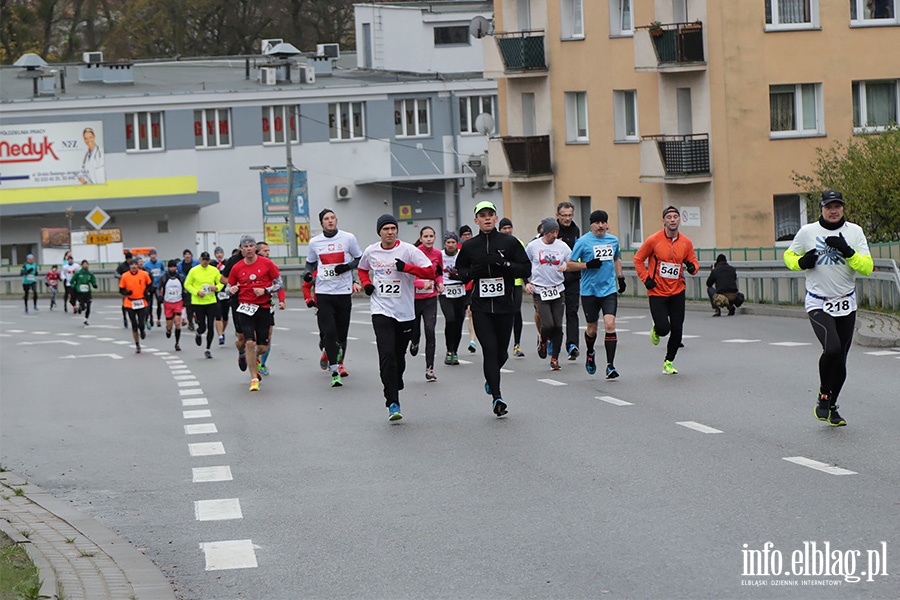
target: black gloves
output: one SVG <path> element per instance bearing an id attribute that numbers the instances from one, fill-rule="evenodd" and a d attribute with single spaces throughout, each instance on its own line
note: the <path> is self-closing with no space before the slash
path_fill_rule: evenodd
<path id="1" fill-rule="evenodd" d="M 798 263 L 801 269 L 811 269 L 816 266 L 817 258 L 817 249 L 811 249 L 804 254 L 799 260 Z"/>
<path id="2" fill-rule="evenodd" d="M 656 287 L 656 284 L 653 278 L 649 277 L 647 277 L 647 278 L 644 282 L 646 289 L 650 290 Z"/>
<path id="3" fill-rule="evenodd" d="M 696 267 L 695 266 L 692 262 L 688 261 L 687 260 L 684 264 L 685 268 L 689 274 L 693 275 L 696 271 Z"/>
<path id="4" fill-rule="evenodd" d="M 825 239 L 826 244 L 840 252 L 844 258 L 850 258 L 856 253 L 849 245 L 842 233 L 838 236 L 830 236 Z"/>
<path id="5" fill-rule="evenodd" d="M 601 267 L 603 263 L 600 259 L 596 258 L 586 262 L 585 265 L 587 269 L 596 269 Z"/>
<path id="6" fill-rule="evenodd" d="M 127 297 L 131 295 L 131 291 L 127 289 L 123 288 L 119 288 L 119 292 L 123 297 Z"/>
<path id="7" fill-rule="evenodd" d="M 308 300 L 306 303 L 307 307 L 310 308 L 315 308 L 316 304 L 314 300 Z"/>
<path id="8" fill-rule="evenodd" d="M 350 264 L 342 263 L 337 265 L 334 268 L 335 273 L 340 274 L 344 273 L 351 270 Z"/>
<path id="9" fill-rule="evenodd" d="M 365 293 L 368 297 L 372 295 L 375 289 L 374 285 L 370 283 L 369 283 L 364 286 L 364 289 Z"/>
<path id="10" fill-rule="evenodd" d="M 617 290 L 619 294 L 623 294 L 625 292 L 626 288 L 626 280 L 624 276 L 622 276 L 617 278 L 618 288 L 618 290 Z"/>
<path id="11" fill-rule="evenodd" d="M 398 257 L 395 261 L 396 267 L 398 271 L 403 272 L 405 271 L 406 263 L 400 259 Z"/>
<path id="12" fill-rule="evenodd" d="M 306 272 L 303 277 L 303 281 L 307 283 L 312 283 L 314 278 L 313 277 L 311 272 Z"/>
<path id="13" fill-rule="evenodd" d="M 458 270 L 454 267 L 448 270 L 448 275 L 447 275 L 449 279 L 457 280 L 461 280 L 461 276 L 460 278 Z"/>

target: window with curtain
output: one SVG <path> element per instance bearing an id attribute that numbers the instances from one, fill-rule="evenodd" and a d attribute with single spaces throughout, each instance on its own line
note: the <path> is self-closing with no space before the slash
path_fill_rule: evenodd
<path id="1" fill-rule="evenodd" d="M 615 90 L 613 107 L 614 113 L 614 136 L 615 141 L 638 141 L 637 126 L 637 105 L 636 90 Z"/>
<path id="2" fill-rule="evenodd" d="M 610 33 L 614 36 L 625 36 L 633 34 L 633 21 L 632 0 L 609 0 L 610 20 Z"/>
<path id="3" fill-rule="evenodd" d="M 643 241 L 642 232 L 641 207 L 641 197 L 618 197 L 618 212 L 619 234 L 620 244 L 622 248 L 639 248 Z"/>
<path id="4" fill-rule="evenodd" d="M 569 142 L 586 142 L 589 140 L 588 129 L 588 120 L 586 96 L 586 92 L 566 92 L 565 97 L 567 140 Z"/>
<path id="5" fill-rule="evenodd" d="M 766 18 L 766 23 L 773 26 L 784 25 L 811 24 L 813 20 L 813 9 L 818 7 L 814 3 L 818 0 L 765 0 Z"/>
<path id="6" fill-rule="evenodd" d="M 776 241 L 788 241 L 792 240 L 801 227 L 801 221 L 803 206 L 800 195 L 796 194 L 774 195 L 774 215 L 775 237 Z"/>
<path id="7" fill-rule="evenodd" d="M 770 131 L 773 137 L 789 137 L 793 135 L 801 135 L 818 134 L 823 132 L 821 114 L 821 84 L 794 84 L 790 85 L 776 85 L 770 86 Z"/>
<path id="8" fill-rule="evenodd" d="M 562 39 L 584 39 L 583 7 L 583 0 L 560 0 L 561 16 Z"/>
<path id="9" fill-rule="evenodd" d="M 854 129 L 862 131 L 878 131 L 883 130 L 892 124 L 898 123 L 898 87 L 900 80 L 888 80 L 886 81 L 861 81 L 852 83 Z"/>
<path id="10" fill-rule="evenodd" d="M 850 11 L 851 21 L 858 23 L 870 20 L 889 20 L 898 21 L 898 16 L 897 12 L 898 4 L 898 0 L 850 0 Z"/>

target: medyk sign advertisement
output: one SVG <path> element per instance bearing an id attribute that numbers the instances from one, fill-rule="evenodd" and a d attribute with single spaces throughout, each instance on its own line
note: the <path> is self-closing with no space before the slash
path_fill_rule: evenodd
<path id="1" fill-rule="evenodd" d="M 10 125 L 0 126 L 0 189 L 33 188 L 56 186 L 106 184 L 102 121 L 33 125 Z"/>

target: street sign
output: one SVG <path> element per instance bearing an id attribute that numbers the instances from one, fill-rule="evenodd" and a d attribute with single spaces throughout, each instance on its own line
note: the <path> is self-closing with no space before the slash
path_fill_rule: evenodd
<path id="1" fill-rule="evenodd" d="M 263 206 L 263 217 L 288 217 L 287 171 L 277 171 L 260 173 L 260 178 Z M 295 170 L 293 174 L 293 198 L 295 202 L 295 217 L 305 217 L 309 215 L 308 196 L 307 171 Z"/>
<path id="2" fill-rule="evenodd" d="M 288 224 L 278 224 L 268 223 L 264 225 L 265 231 L 265 242 L 271 245 L 287 245 L 290 228 Z M 296 234 L 298 244 L 308 244 L 310 240 L 310 227 L 309 223 L 296 223 Z"/>
<path id="3" fill-rule="evenodd" d="M 85 219 L 97 230 L 101 229 L 111 218 L 110 215 L 99 206 L 95 206 L 86 216 Z"/>
<path id="4" fill-rule="evenodd" d="M 85 244 L 92 245 L 105 245 L 115 243 L 120 243 L 122 240 L 121 233 L 121 229 L 117 228 L 110 229 L 103 229 L 92 232 L 87 232 L 85 238 Z"/>
<path id="5" fill-rule="evenodd" d="M 399 205 L 399 220 L 407 220 L 412 218 L 412 205 Z"/>

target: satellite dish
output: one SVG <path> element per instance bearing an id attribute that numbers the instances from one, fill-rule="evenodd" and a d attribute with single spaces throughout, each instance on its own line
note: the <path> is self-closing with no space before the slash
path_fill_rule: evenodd
<path id="1" fill-rule="evenodd" d="M 495 130 L 495 118 L 489 113 L 480 113 L 475 120 L 475 127 L 477 131 L 484 135 L 488 135 Z"/>
<path id="2" fill-rule="evenodd" d="M 469 27 L 469 31 L 472 36 L 478 39 L 480 39 L 490 34 L 491 30 L 491 24 L 489 20 L 482 16 L 476 16 L 471 21 Z"/>

